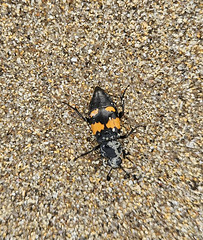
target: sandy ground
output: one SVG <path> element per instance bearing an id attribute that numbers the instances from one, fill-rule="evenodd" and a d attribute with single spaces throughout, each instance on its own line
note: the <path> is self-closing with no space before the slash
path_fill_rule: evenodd
<path id="1" fill-rule="evenodd" d="M 75 239 L 79 240 L 94 239 L 202 239 L 202 211 L 200 206 L 202 194 L 202 125 L 201 38 L 202 11 L 198 0 L 182 1 L 65 1 L 31 0 L 14 1 L 7 0 L 1 1 L 0 14 L 0 141 L 0 239 Z M 122 121 L 122 132 L 126 133 L 136 124 L 145 124 L 146 128 L 140 128 L 121 144 L 131 153 L 130 158 L 134 164 L 124 158 L 123 165 L 135 178 L 124 179 L 124 174 L 121 169 L 113 171 L 111 181 L 105 181 L 110 167 L 104 165 L 98 151 L 75 161 L 73 158 L 97 145 L 88 125 L 62 102 L 68 102 L 77 107 L 83 114 L 88 114 L 88 105 L 95 87 L 100 86 L 110 94 L 120 109 L 120 93 L 130 84 L 126 94 L 126 113 Z"/>

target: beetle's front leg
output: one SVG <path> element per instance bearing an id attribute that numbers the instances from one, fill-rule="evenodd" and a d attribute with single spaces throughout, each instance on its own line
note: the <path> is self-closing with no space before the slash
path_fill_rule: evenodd
<path id="1" fill-rule="evenodd" d="M 124 91 L 121 97 L 120 96 L 121 100 L 121 104 L 122 110 L 119 114 L 119 118 L 121 118 L 124 114 L 125 105 L 124 96 L 126 91 L 129 86 L 129 84 Z"/>
<path id="2" fill-rule="evenodd" d="M 66 104 L 78 114 L 82 119 L 88 123 L 90 123 L 90 119 L 86 117 L 83 116 L 76 107 L 74 107 L 69 104 L 65 102 L 62 103 Z"/>

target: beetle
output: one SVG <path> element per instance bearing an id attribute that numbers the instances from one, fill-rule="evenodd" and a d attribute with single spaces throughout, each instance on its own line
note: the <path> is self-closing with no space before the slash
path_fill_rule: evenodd
<path id="1" fill-rule="evenodd" d="M 119 113 L 116 107 L 110 96 L 104 90 L 97 86 L 94 91 L 93 96 L 90 102 L 89 107 L 89 116 L 85 117 L 80 113 L 76 107 L 74 107 L 67 103 L 66 104 L 72 109 L 86 122 L 91 125 L 92 132 L 95 136 L 98 143 L 93 149 L 82 154 L 74 159 L 75 160 L 92 152 L 100 148 L 101 156 L 107 159 L 107 164 L 111 167 L 107 175 L 107 180 L 110 181 L 110 174 L 112 170 L 118 168 L 122 169 L 125 173 L 125 178 L 129 178 L 129 174 L 122 166 L 122 160 L 121 156 L 123 155 L 123 158 L 127 158 L 130 162 L 130 159 L 125 156 L 129 154 L 124 150 L 118 140 L 127 138 L 135 129 L 142 125 L 139 125 L 134 128 L 132 128 L 130 132 L 124 135 L 120 136 L 120 128 L 121 130 L 120 120 L 123 116 L 125 107 L 124 102 L 124 96 L 126 91 L 129 86 L 128 85 L 121 96 L 121 106 L 122 110 Z"/>

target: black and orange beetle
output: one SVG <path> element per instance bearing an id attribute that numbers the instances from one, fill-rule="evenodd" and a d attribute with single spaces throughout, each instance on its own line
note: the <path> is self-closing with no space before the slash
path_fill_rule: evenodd
<path id="1" fill-rule="evenodd" d="M 84 120 L 91 125 L 92 132 L 96 137 L 98 145 L 91 150 L 82 154 L 74 159 L 75 160 L 82 156 L 86 155 L 100 148 L 101 156 L 107 159 L 107 163 L 111 168 L 107 175 L 107 180 L 110 180 L 110 174 L 113 169 L 117 168 L 121 168 L 125 173 L 125 178 L 129 177 L 129 173 L 126 172 L 121 165 L 123 160 L 121 158 L 122 154 L 124 159 L 127 154 L 118 140 L 126 138 L 133 132 L 135 128 L 134 128 L 127 134 L 120 136 L 120 128 L 121 130 L 120 121 L 121 118 L 124 114 L 124 96 L 128 86 L 124 91 L 121 97 L 121 103 L 122 111 L 118 113 L 117 109 L 114 103 L 111 98 L 104 90 L 97 86 L 94 91 L 94 93 L 89 106 L 89 117 L 85 117 L 79 112 L 77 108 L 72 106 L 68 104 L 69 107 L 76 111 L 79 116 Z"/>

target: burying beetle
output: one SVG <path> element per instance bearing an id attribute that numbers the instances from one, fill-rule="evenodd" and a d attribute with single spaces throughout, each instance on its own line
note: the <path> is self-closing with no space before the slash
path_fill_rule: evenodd
<path id="1" fill-rule="evenodd" d="M 132 162 L 129 158 L 126 157 L 127 154 L 124 149 L 122 149 L 120 142 L 117 140 L 127 138 L 136 128 L 141 126 L 140 124 L 134 128 L 128 133 L 120 137 L 120 131 L 121 127 L 120 124 L 120 120 L 124 114 L 124 96 L 126 91 L 129 86 L 125 89 L 121 97 L 121 103 L 122 111 L 118 113 L 117 109 L 114 103 L 111 98 L 104 90 L 97 86 L 94 91 L 94 93 L 89 106 L 89 117 L 85 117 L 79 112 L 77 108 L 72 106 L 67 103 L 66 104 L 75 111 L 76 111 L 79 116 L 85 121 L 91 125 L 92 132 L 96 137 L 98 145 L 91 150 L 82 154 L 74 159 L 75 160 L 92 152 L 100 148 L 101 153 L 102 157 L 107 158 L 107 163 L 111 168 L 107 175 L 107 180 L 110 181 L 110 174 L 112 170 L 118 168 L 122 169 L 126 173 L 125 178 L 127 178 L 131 175 L 121 166 L 122 162 L 121 155 L 125 158 Z"/>

